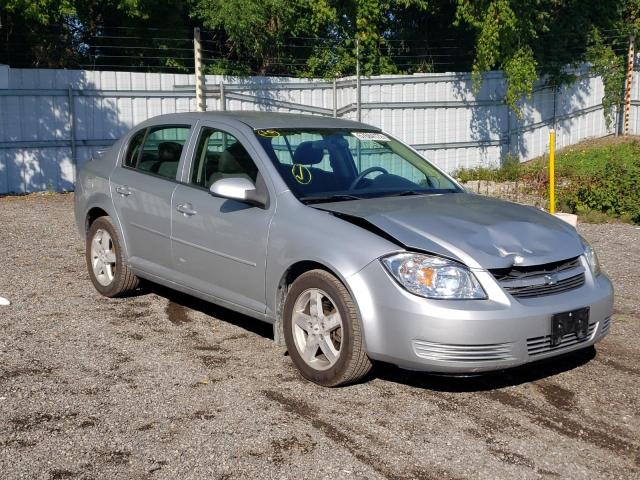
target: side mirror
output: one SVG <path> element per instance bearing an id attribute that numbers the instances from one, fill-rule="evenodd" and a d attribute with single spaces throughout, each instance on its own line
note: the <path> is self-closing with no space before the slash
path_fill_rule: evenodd
<path id="1" fill-rule="evenodd" d="M 210 193 L 215 196 L 244 202 L 263 207 L 267 204 L 263 194 L 259 193 L 252 181 L 247 178 L 241 177 L 233 177 L 220 179 L 214 182 L 210 188 Z"/>

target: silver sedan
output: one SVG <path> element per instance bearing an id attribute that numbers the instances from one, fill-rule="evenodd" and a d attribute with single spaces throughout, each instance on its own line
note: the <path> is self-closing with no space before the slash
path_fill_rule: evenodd
<path id="1" fill-rule="evenodd" d="M 301 115 L 249 112 L 167 114 L 144 122 L 82 168 L 77 182 L 75 212 L 77 225 L 86 241 L 87 266 L 94 287 L 109 298 L 134 293 L 141 278 L 156 282 L 273 324 L 275 341 L 286 346 L 292 360 L 303 376 L 321 385 L 334 386 L 357 381 L 368 373 L 375 359 L 412 369 L 446 373 L 470 373 L 502 369 L 592 346 L 608 333 L 614 293 L 610 281 L 600 270 L 595 252 L 573 227 L 537 209 L 471 194 L 408 146 L 376 128 L 352 121 Z"/>

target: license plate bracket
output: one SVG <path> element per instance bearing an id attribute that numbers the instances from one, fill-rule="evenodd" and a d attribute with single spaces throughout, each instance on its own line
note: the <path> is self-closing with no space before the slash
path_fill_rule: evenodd
<path id="1" fill-rule="evenodd" d="M 560 344 L 564 336 L 568 334 L 575 333 L 578 340 L 582 340 L 586 338 L 588 334 L 589 320 L 589 307 L 579 309 L 552 315 L 551 330 L 551 346 L 554 347 Z"/>

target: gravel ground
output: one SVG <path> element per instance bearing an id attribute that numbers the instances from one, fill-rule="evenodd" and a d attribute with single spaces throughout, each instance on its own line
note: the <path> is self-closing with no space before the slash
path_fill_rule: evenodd
<path id="1" fill-rule="evenodd" d="M 610 335 L 593 351 L 573 355 L 556 362 L 473 379 L 451 379 L 403 371 L 389 365 L 378 365 L 368 382 L 340 389 L 323 389 L 301 380 L 282 348 L 273 345 L 270 326 L 157 286 L 138 296 L 119 300 L 104 299 L 92 288 L 84 265 L 83 246 L 73 224 L 71 194 L 0 198 L 0 294 L 13 302 L 0 310 L 0 478 L 181 478 L 406 478 L 429 479 L 466 478 L 639 478 L 640 472 L 640 259 L 640 228 L 628 225 L 581 225 L 580 230 L 598 249 L 602 264 L 616 285 L 616 309 Z"/>

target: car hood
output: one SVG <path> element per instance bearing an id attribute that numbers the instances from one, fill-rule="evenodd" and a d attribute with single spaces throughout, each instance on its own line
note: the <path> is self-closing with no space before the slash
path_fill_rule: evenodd
<path id="1" fill-rule="evenodd" d="M 330 212 L 341 218 L 366 228 L 372 224 L 371 230 L 392 238 L 406 248 L 419 250 L 449 257 L 461 261 L 470 267 L 490 269 L 543 264 L 579 256 L 584 250 L 581 240 L 574 228 L 553 216 L 535 208 L 468 193 L 453 193 L 449 194 L 377 198 L 318 204 L 314 207 Z"/>

